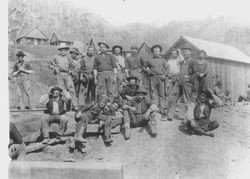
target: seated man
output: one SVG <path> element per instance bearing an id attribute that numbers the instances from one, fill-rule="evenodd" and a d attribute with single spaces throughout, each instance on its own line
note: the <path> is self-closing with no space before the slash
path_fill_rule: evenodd
<path id="1" fill-rule="evenodd" d="M 127 78 L 128 84 L 124 86 L 121 86 L 121 90 L 120 88 L 119 92 L 123 100 L 130 100 L 134 99 L 135 95 L 136 96 L 135 92 L 136 92 L 139 86 L 137 83 L 138 79 L 138 78 L 134 76 L 131 76 Z"/>
<path id="2" fill-rule="evenodd" d="M 59 135 L 62 136 L 66 130 L 67 128 L 68 118 L 65 114 L 66 112 L 70 110 L 70 104 L 68 104 L 71 99 L 71 98 L 70 94 L 65 90 L 60 89 L 62 88 L 56 87 L 52 87 L 49 91 L 49 92 L 41 96 L 40 100 L 39 101 L 40 104 L 46 104 L 46 108 L 48 108 L 44 111 L 45 115 L 42 118 L 41 122 L 42 124 L 42 132 L 44 139 L 42 143 L 46 144 L 50 141 L 49 134 L 49 127 L 51 123 L 58 123 L 59 125 Z"/>
<path id="3" fill-rule="evenodd" d="M 10 140 L 8 148 L 9 148 L 9 155 L 13 161 L 14 160 L 16 159 L 20 160 L 24 159 L 24 158 L 26 154 L 25 149 L 25 145 L 24 143 L 21 135 L 14 124 L 11 122 L 10 121 L 9 128 L 9 134 Z"/>
<path id="4" fill-rule="evenodd" d="M 233 100 L 230 94 L 230 92 L 231 91 L 227 90 L 225 91 L 225 95 L 223 99 L 223 105 L 225 106 L 229 106 L 232 101 L 233 103 Z"/>
<path id="5" fill-rule="evenodd" d="M 187 111 L 186 115 L 187 123 L 187 127 L 190 132 L 199 135 L 205 135 L 209 136 L 214 137 L 214 133 L 209 132 L 219 127 L 219 123 L 216 121 L 211 121 L 210 118 L 212 108 L 220 106 L 222 106 L 222 102 L 219 97 L 217 97 L 211 89 L 207 89 L 205 90 L 200 92 L 199 96 L 197 98 L 195 103 L 192 103 L 187 106 Z"/>
<path id="6" fill-rule="evenodd" d="M 126 140 L 130 138 L 130 133 L 129 128 L 130 130 L 130 125 L 131 123 L 131 127 L 136 127 L 148 125 L 150 129 L 153 136 L 157 136 L 157 120 L 160 120 L 161 116 L 157 111 L 159 110 L 157 106 L 156 105 L 151 103 L 146 97 L 147 93 L 147 91 L 144 86 L 140 86 L 138 90 L 136 92 L 136 98 L 133 100 L 128 101 L 127 103 L 123 105 L 124 113 L 125 136 Z"/>
<path id="7" fill-rule="evenodd" d="M 108 104 L 109 100 L 108 96 L 104 95 L 101 95 L 98 99 L 98 101 L 97 102 L 93 102 L 85 106 L 78 111 L 75 115 L 75 119 L 77 123 L 76 128 L 74 139 L 74 142 L 86 143 L 86 139 L 83 138 L 83 136 L 86 130 L 88 123 L 96 120 L 98 123 L 97 117 L 106 109 L 104 108 L 108 108 Z M 104 141 L 106 142 L 110 142 L 110 140 L 109 138 L 105 138 Z"/>
<path id="8" fill-rule="evenodd" d="M 242 96 L 244 95 L 239 96 L 238 101 L 239 102 L 250 102 L 250 89 L 248 89 L 247 92 L 247 96 Z"/>

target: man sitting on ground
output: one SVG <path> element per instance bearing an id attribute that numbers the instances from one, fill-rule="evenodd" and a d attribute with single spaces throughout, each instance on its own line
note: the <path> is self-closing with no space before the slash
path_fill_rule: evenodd
<path id="1" fill-rule="evenodd" d="M 212 108 L 219 107 L 217 106 L 222 106 L 222 102 L 220 98 L 216 96 L 212 90 L 208 88 L 200 93 L 196 100 L 196 101 L 197 102 L 188 104 L 187 109 L 186 117 L 187 121 L 187 127 L 190 132 L 199 135 L 205 135 L 209 136 L 214 137 L 214 135 L 211 131 L 219 127 L 219 123 L 215 120 L 210 120 L 211 112 Z"/>
<path id="2" fill-rule="evenodd" d="M 131 123 L 131 127 L 136 127 L 148 125 L 151 131 L 151 136 L 156 136 L 157 134 L 157 121 L 161 119 L 161 115 L 157 112 L 159 109 L 156 105 L 152 103 L 146 98 L 147 92 L 146 88 L 144 86 L 140 86 L 138 90 L 136 92 L 136 98 L 133 100 L 128 101 L 127 103 L 123 105 L 124 113 L 125 136 L 126 140 L 130 138 L 130 133 L 129 128 L 130 130 L 130 125 Z"/>
<path id="3" fill-rule="evenodd" d="M 41 96 L 40 100 L 39 101 L 40 104 L 46 104 L 46 107 L 45 114 L 42 118 L 41 123 L 42 121 L 42 132 L 44 139 L 42 143 L 45 144 L 49 143 L 50 140 L 49 135 L 49 127 L 51 123 L 59 123 L 59 132 L 58 134 L 62 137 L 67 128 L 68 118 L 65 114 L 66 112 L 70 110 L 70 104 L 68 104 L 71 99 L 70 93 L 65 90 L 63 90 L 59 87 L 52 87 L 50 91 L 47 93 Z"/>

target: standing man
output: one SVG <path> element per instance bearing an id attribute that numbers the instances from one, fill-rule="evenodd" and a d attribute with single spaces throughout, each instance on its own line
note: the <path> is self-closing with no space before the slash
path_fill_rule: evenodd
<path id="1" fill-rule="evenodd" d="M 132 46 L 131 47 L 131 55 L 127 58 L 126 63 L 125 69 L 127 77 L 132 76 L 133 76 L 137 77 L 139 84 L 142 84 L 142 76 L 141 73 L 143 64 L 144 66 L 144 62 L 142 58 L 142 56 L 141 58 L 138 54 L 138 50 L 139 50 L 138 46 L 134 45 Z"/>
<path id="2" fill-rule="evenodd" d="M 71 94 L 72 100 L 72 105 L 73 110 L 78 110 L 77 104 L 77 100 L 75 91 L 74 84 L 72 78 L 72 71 L 73 65 L 71 61 L 67 55 L 67 52 L 69 49 L 70 48 L 63 44 L 57 49 L 59 50 L 59 54 L 53 58 L 54 59 L 50 62 L 49 63 L 49 68 L 53 69 L 54 70 L 54 74 L 56 75 L 58 83 L 60 87 L 67 90 Z"/>
<path id="3" fill-rule="evenodd" d="M 81 61 L 80 77 L 81 83 L 85 87 L 87 88 L 87 93 L 85 103 L 87 103 L 91 102 L 95 100 L 95 92 L 96 86 L 94 80 L 94 74 L 93 70 L 94 66 L 94 47 L 90 46 L 87 49 L 87 56 L 83 57 Z"/>
<path id="4" fill-rule="evenodd" d="M 191 57 L 191 48 L 189 47 L 184 47 L 186 48 L 183 48 L 184 53 L 184 57 L 183 61 L 179 52 L 179 57 L 175 57 L 177 54 L 178 50 L 174 49 L 172 53 L 173 58 L 175 59 L 176 64 L 174 64 L 172 59 L 169 63 L 168 61 L 169 76 L 168 74 L 171 84 L 172 88 L 171 86 L 169 93 L 168 106 L 168 120 L 171 120 L 170 121 L 174 118 L 174 114 L 176 107 L 177 102 L 179 98 L 183 95 L 184 101 L 186 104 L 191 102 L 191 99 L 193 87 L 193 82 L 195 78 L 196 72 L 196 68 L 194 60 Z"/>
<path id="5" fill-rule="evenodd" d="M 96 55 L 94 58 L 94 74 L 95 84 L 98 84 L 97 92 L 97 96 L 101 96 L 103 94 L 107 94 L 107 95 L 110 99 L 111 102 L 113 102 L 114 95 L 114 86 L 116 78 L 117 73 L 117 69 L 116 60 L 113 54 L 107 53 L 107 49 L 110 47 L 105 43 L 103 42 L 99 42 L 98 44 L 100 48 L 100 54 Z"/>
<path id="6" fill-rule="evenodd" d="M 79 52 L 78 48 L 74 47 L 69 50 L 71 62 L 72 64 L 72 78 L 74 85 L 77 101 L 77 109 L 79 106 L 79 100 L 80 84 L 81 86 L 80 79 L 80 71 L 81 65 L 79 57 L 76 56 L 80 55 L 80 50 Z"/>
<path id="7" fill-rule="evenodd" d="M 199 58 L 196 62 L 197 64 L 197 80 L 198 84 L 196 85 L 198 85 L 197 89 L 198 93 L 201 91 L 205 91 L 203 90 L 207 88 L 207 81 L 208 67 L 208 63 L 205 58 L 206 58 L 207 55 L 205 51 L 203 50 L 201 50 L 198 52 Z"/>
<path id="8" fill-rule="evenodd" d="M 18 61 L 14 64 L 13 73 L 12 71 L 12 76 L 15 77 L 15 81 L 17 86 L 18 102 L 18 109 L 24 109 L 24 106 L 25 108 L 26 109 L 32 109 L 31 102 L 31 97 L 30 92 L 31 94 L 30 82 L 31 84 L 30 74 L 34 72 L 32 69 L 31 65 L 27 62 L 24 61 L 24 57 L 25 55 L 22 51 L 18 51 L 16 54 L 17 58 Z M 25 96 L 26 96 L 27 100 L 27 105 L 25 106 L 22 97 Z"/>
<path id="9" fill-rule="evenodd" d="M 125 81 L 125 58 L 121 55 L 122 53 L 123 48 L 121 46 L 117 45 L 116 45 L 112 47 L 112 50 L 114 55 L 116 59 L 117 71 L 117 80 L 116 78 L 117 85 L 117 89 L 118 91 L 120 84 L 121 86 L 121 82 Z"/>
<path id="10" fill-rule="evenodd" d="M 64 90 L 59 87 L 52 87 L 49 91 L 49 92 L 42 95 L 39 101 L 40 104 L 45 104 L 47 109 L 44 111 L 45 115 L 43 116 L 41 121 L 42 125 L 42 130 L 43 137 L 44 139 L 42 143 L 45 144 L 49 143 L 50 140 L 49 135 L 49 127 L 51 123 L 58 123 L 59 125 L 59 135 L 63 137 L 64 133 L 67 129 L 68 117 L 64 114 L 70 109 L 67 109 L 67 104 L 71 99 L 71 97 L 69 93 L 64 89 Z"/>
<path id="11" fill-rule="evenodd" d="M 150 89 L 152 100 L 152 102 L 158 106 L 162 111 L 165 105 L 164 102 L 164 87 L 165 79 L 167 75 L 167 61 L 160 56 L 160 55 L 162 51 L 162 47 L 159 45 L 155 45 L 151 47 L 151 51 L 154 55 L 153 59 L 149 59 L 146 65 L 147 72 L 150 77 Z"/>

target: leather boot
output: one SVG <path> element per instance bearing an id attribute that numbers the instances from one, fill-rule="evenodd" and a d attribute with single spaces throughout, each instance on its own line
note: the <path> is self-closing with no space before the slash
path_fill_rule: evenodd
<path id="1" fill-rule="evenodd" d="M 130 139 L 130 124 L 128 123 L 123 124 L 125 125 L 125 138 L 126 140 Z"/>

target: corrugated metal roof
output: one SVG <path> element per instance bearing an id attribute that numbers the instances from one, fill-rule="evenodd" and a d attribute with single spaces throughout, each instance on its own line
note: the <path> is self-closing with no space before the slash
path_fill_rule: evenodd
<path id="1" fill-rule="evenodd" d="M 189 42 L 199 49 L 199 50 L 204 49 L 207 53 L 208 56 L 222 59 L 240 62 L 247 63 L 249 63 L 250 65 L 250 57 L 246 55 L 242 52 L 236 48 L 232 46 L 215 42 L 209 41 L 204 40 L 186 36 L 182 35 L 184 36 L 180 37 Z"/>
<path id="2" fill-rule="evenodd" d="M 38 39 L 43 39 L 47 40 L 48 39 L 46 35 L 37 28 L 36 28 L 31 31 L 23 35 L 18 38 L 17 39 L 17 40 L 23 37 L 33 38 Z"/>

